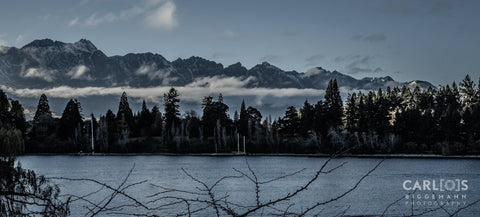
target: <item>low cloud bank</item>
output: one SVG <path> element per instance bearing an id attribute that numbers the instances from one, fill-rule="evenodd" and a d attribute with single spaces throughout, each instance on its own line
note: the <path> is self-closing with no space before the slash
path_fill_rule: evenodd
<path id="1" fill-rule="evenodd" d="M 179 91 L 181 100 L 194 101 L 199 101 L 205 96 L 211 95 L 214 96 L 221 92 L 224 96 L 254 96 L 260 99 L 271 96 L 279 98 L 286 97 L 309 97 L 324 96 L 325 90 L 311 89 L 285 88 L 261 88 L 263 87 L 249 88 L 245 86 L 256 79 L 252 77 L 241 79 L 233 77 L 222 77 L 216 76 L 197 79 L 186 86 L 173 86 Z M 2 84 L 1 88 L 7 92 L 15 95 L 19 97 L 38 97 L 44 92 L 48 97 L 65 98 L 70 98 L 96 96 L 109 96 L 107 95 L 120 96 L 125 90 L 129 97 L 147 99 L 156 102 L 160 102 L 164 95 L 171 87 L 169 86 L 162 86 L 139 88 L 126 86 L 116 87 L 79 87 L 61 86 L 50 88 L 42 88 L 38 89 L 30 88 L 13 88 Z"/>

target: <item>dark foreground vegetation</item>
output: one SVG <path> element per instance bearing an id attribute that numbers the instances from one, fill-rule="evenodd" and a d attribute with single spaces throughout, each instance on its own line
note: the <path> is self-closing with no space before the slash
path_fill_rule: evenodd
<path id="1" fill-rule="evenodd" d="M 260 111 L 242 101 L 240 111 L 235 111 L 232 119 L 229 114 L 229 106 L 224 103 L 220 93 L 217 99 L 207 95 L 202 101 L 203 114 L 199 116 L 193 110 L 181 115 L 179 111 L 179 93 L 173 88 L 164 95 L 163 112 L 155 105 L 151 110 L 143 103 L 142 110 L 135 113 L 130 108 L 126 92 L 121 97 L 117 113 L 108 110 L 105 115 L 97 119 L 92 115 L 87 119 L 83 118 L 80 102 L 74 99 L 69 100 L 61 118 L 53 117 L 49 107 L 47 96 L 41 95 L 33 120 L 27 122 L 24 117 L 22 105 L 17 101 L 11 100 L 0 90 L 0 117 L 1 123 L 0 140 L 11 139 L 4 134 L 14 134 L 24 142 L 26 153 L 71 153 L 86 152 L 121 153 L 159 152 L 182 153 L 202 153 L 243 151 L 244 140 L 246 153 L 331 153 L 337 150 L 354 146 L 358 148 L 351 152 L 368 154 L 379 153 L 415 153 L 452 154 L 478 154 L 480 150 L 480 88 L 467 75 L 458 87 L 455 83 L 437 89 L 431 88 L 424 90 L 417 87 L 398 87 L 364 93 L 360 92 L 349 94 L 345 102 L 341 98 L 336 80 L 331 80 L 326 90 L 324 100 L 314 103 L 306 101 L 302 108 L 288 107 L 284 116 L 276 119 L 262 116 Z M 92 151 L 92 131 L 95 145 Z"/>
<path id="2" fill-rule="evenodd" d="M 349 95 L 344 106 L 335 80 L 330 82 L 326 91 L 325 99 L 314 104 L 306 102 L 302 108 L 288 107 L 284 116 L 275 120 L 264 118 L 258 110 L 242 103 L 240 113 L 236 112 L 232 121 L 228 114 L 228 106 L 224 104 L 221 95 L 215 100 L 210 96 L 203 98 L 203 113 L 201 118 L 193 112 L 189 112 L 180 118 L 178 93 L 173 88 L 164 95 L 164 114 L 156 107 L 149 111 L 144 103 L 143 110 L 134 115 L 129 106 L 126 94 L 122 95 L 117 115 L 110 110 L 97 121 L 92 115 L 91 120 L 85 121 L 82 116 L 80 103 L 73 99 L 69 101 L 60 119 L 52 117 L 46 95 L 41 96 L 34 119 L 26 123 L 21 104 L 17 101 L 11 100 L 0 90 L 0 216 L 68 216 L 72 205 L 85 207 L 85 216 L 109 215 L 140 216 L 163 216 L 163 210 L 170 208 L 177 211 L 176 216 L 202 216 L 204 212 L 217 216 L 246 216 L 265 213 L 282 216 L 299 216 L 322 215 L 323 207 L 328 206 L 355 190 L 363 180 L 378 168 L 382 161 L 360 177 L 354 177 L 357 181 L 345 191 L 324 201 L 313 201 L 300 207 L 292 201 L 320 177 L 340 168 L 343 164 L 326 167 L 332 159 L 344 153 L 430 153 L 453 154 L 477 154 L 480 146 L 480 91 L 467 75 L 458 88 L 455 84 L 435 90 L 410 89 L 406 87 L 390 89 L 366 94 L 356 93 Z M 286 152 L 309 153 L 338 151 L 321 165 L 315 173 L 297 188 L 275 198 L 266 198 L 262 192 L 263 186 L 297 174 L 304 170 L 283 174 L 271 180 L 263 180 L 246 161 L 248 170 L 234 169 L 236 175 L 222 176 L 214 183 L 206 183 L 185 170 L 184 174 L 196 186 L 194 191 L 171 188 L 146 181 L 129 182 L 131 170 L 118 187 L 87 178 L 50 177 L 46 178 L 15 164 L 15 157 L 24 152 L 77 152 L 81 151 L 110 152 L 235 152 L 239 140 L 243 142 L 244 136 L 247 152 Z M 254 197 L 249 204 L 239 204 L 229 200 L 229 193 L 217 191 L 216 187 L 231 179 L 237 179 L 254 185 Z M 54 180 L 72 181 L 72 186 L 77 182 L 90 182 L 101 187 L 86 195 L 62 195 Z M 458 216 L 461 211 L 479 204 L 479 199 L 469 204 L 452 210 L 440 205 L 424 211 L 416 211 L 412 208 L 405 216 L 422 216 L 434 213 L 446 216 Z M 157 190 L 143 199 L 128 195 L 128 189 L 148 184 Z M 402 199 L 403 195 L 399 198 L 383 209 L 376 212 L 388 217 L 391 207 Z M 95 200 L 90 197 L 101 192 L 107 195 L 100 200 Z M 343 216 L 348 211 L 348 207 L 338 210 L 338 215 Z M 96 150 L 91 150 L 92 131 Z M 122 200 L 120 204 L 111 201 Z"/>

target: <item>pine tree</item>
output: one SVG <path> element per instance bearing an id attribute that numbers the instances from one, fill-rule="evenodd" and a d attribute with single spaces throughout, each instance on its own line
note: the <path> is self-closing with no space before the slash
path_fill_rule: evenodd
<path id="1" fill-rule="evenodd" d="M 479 100 L 478 97 L 479 97 L 475 89 L 475 84 L 471 79 L 469 75 L 466 75 L 466 76 L 462 81 L 460 84 L 460 91 L 462 99 L 462 101 L 464 104 L 464 108 L 470 108 Z"/>
<path id="2" fill-rule="evenodd" d="M 314 107 L 314 127 L 315 131 L 320 133 L 322 135 L 326 136 L 328 128 L 328 125 L 326 124 L 327 116 L 325 107 L 325 103 L 321 100 L 317 102 L 317 103 Z"/>
<path id="3" fill-rule="evenodd" d="M 81 136 L 81 131 L 83 123 L 81 114 L 80 113 L 80 106 L 77 100 L 73 99 L 70 99 L 66 106 L 59 123 L 58 134 L 60 138 L 68 139 L 73 142 L 74 147 L 67 147 L 67 150 L 74 152 L 77 152 L 81 150 L 81 147 L 78 146 Z"/>
<path id="4" fill-rule="evenodd" d="M 368 109 L 366 103 L 365 105 L 365 100 L 366 96 L 362 93 L 359 93 L 358 110 L 358 120 L 357 125 L 360 132 L 367 132 L 368 130 Z"/>
<path id="5" fill-rule="evenodd" d="M 154 121 L 150 112 L 146 105 L 146 104 L 145 100 L 143 100 L 141 112 L 140 111 L 139 118 L 138 127 L 140 130 L 141 137 L 142 136 L 147 136 L 148 133 L 149 135 L 149 130 L 153 122 Z"/>
<path id="6" fill-rule="evenodd" d="M 223 127 L 229 126 L 231 121 L 229 118 L 227 113 L 229 108 L 226 104 L 223 103 L 223 98 L 220 93 L 217 101 L 213 101 L 213 99 L 211 96 L 207 96 L 203 99 L 202 104 L 203 109 L 202 124 L 204 128 L 204 136 L 206 137 L 213 136 L 215 127 L 219 124 L 221 129 Z"/>
<path id="7" fill-rule="evenodd" d="M 178 127 L 179 123 L 179 107 L 178 103 L 181 101 L 178 99 L 179 95 L 176 89 L 172 88 L 171 88 L 168 93 L 164 93 L 164 108 L 165 112 L 166 132 L 168 138 L 170 138 L 173 136 L 172 127 Z"/>
<path id="8" fill-rule="evenodd" d="M 105 117 L 107 125 L 107 129 L 108 139 L 107 137 L 108 144 L 108 148 L 111 149 L 111 148 L 116 142 L 117 134 L 117 130 L 116 117 L 114 113 L 109 109 L 108 110 Z M 106 150 L 109 151 L 111 150 Z"/>
<path id="9" fill-rule="evenodd" d="M 383 136 L 385 132 L 389 129 L 390 125 L 390 121 L 389 108 L 388 102 L 381 89 L 379 89 L 376 96 L 375 103 L 375 108 L 376 112 L 374 114 L 374 118 L 375 128 L 374 128 L 379 135 Z"/>
<path id="10" fill-rule="evenodd" d="M 314 112 L 314 108 L 307 100 L 304 102 L 304 106 L 299 110 L 300 116 L 300 127 L 301 132 L 300 132 L 303 136 L 307 136 L 309 130 L 312 130 L 314 126 L 314 116 L 315 116 Z"/>
<path id="11" fill-rule="evenodd" d="M 329 127 L 333 127 L 337 130 L 342 124 L 343 108 L 343 102 L 341 98 L 336 79 L 329 81 L 325 94 L 325 107 L 327 115 L 327 120 Z"/>
<path id="12" fill-rule="evenodd" d="M 345 129 L 350 133 L 356 132 L 357 128 L 358 113 L 357 100 L 356 93 L 353 93 L 348 95 L 345 108 Z"/>
<path id="13" fill-rule="evenodd" d="M 15 128 L 20 130 L 21 131 L 23 135 L 25 135 L 26 129 L 26 122 L 24 114 L 24 110 L 21 104 L 16 100 L 12 100 L 11 105 L 10 115 L 12 118 L 13 124 Z"/>
<path id="14" fill-rule="evenodd" d="M 239 131 L 241 135 L 245 136 L 247 135 L 248 125 L 248 112 L 247 114 L 245 103 L 243 99 L 242 101 L 240 110 L 239 123 Z"/>
<path id="15" fill-rule="evenodd" d="M 128 102 L 128 98 L 126 92 L 123 92 L 119 103 L 119 106 L 117 114 L 117 118 L 118 120 L 122 119 L 122 116 L 124 118 L 128 126 L 128 128 L 133 128 L 134 124 L 133 112 L 132 111 L 130 107 Z"/>
<path id="16" fill-rule="evenodd" d="M 36 122 L 37 121 L 39 121 L 41 115 L 42 116 L 46 116 L 51 118 L 52 116 L 48 102 L 47 96 L 44 94 L 42 94 L 39 100 L 39 101 L 35 115 L 33 120 Z"/>
<path id="17" fill-rule="evenodd" d="M 153 136 L 161 136 L 162 134 L 162 123 L 163 121 L 162 114 L 159 110 L 158 106 L 155 105 L 152 109 L 151 116 L 153 120 L 152 124 L 151 133 L 149 133 Z"/>
<path id="18" fill-rule="evenodd" d="M 0 90 L 0 124 L 10 124 L 10 112 L 9 114 L 10 107 L 10 103 L 7 96 L 6 95 L 3 91 L 4 90 Z"/>
<path id="19" fill-rule="evenodd" d="M 300 121 L 296 108 L 293 106 L 289 106 L 286 111 L 284 116 L 281 121 L 283 126 L 282 133 L 284 133 L 284 134 L 292 137 L 296 135 L 298 132 Z"/>

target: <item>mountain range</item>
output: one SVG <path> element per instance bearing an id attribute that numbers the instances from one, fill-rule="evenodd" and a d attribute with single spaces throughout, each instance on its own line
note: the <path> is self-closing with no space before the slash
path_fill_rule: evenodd
<path id="1" fill-rule="evenodd" d="M 398 82 L 389 77 L 368 77 L 361 79 L 356 79 L 348 75 L 343 74 L 337 71 L 329 71 L 319 67 L 313 68 L 305 72 L 285 71 L 267 62 L 259 64 L 249 69 L 245 68 L 240 62 L 225 67 L 219 63 L 195 56 L 185 59 L 180 58 L 173 61 L 169 61 L 159 54 L 147 53 L 131 53 L 121 56 L 107 56 L 90 41 L 85 39 L 72 43 L 66 43 L 49 39 L 44 39 L 33 41 L 20 48 L 12 47 L 0 47 L 0 85 L 16 88 L 50 88 L 59 86 L 82 87 L 118 87 L 122 86 L 135 87 L 178 86 L 185 86 L 201 78 L 214 77 L 233 77 L 244 80 L 249 79 L 246 88 L 256 87 L 273 88 L 325 89 L 329 79 L 337 79 L 339 86 L 351 89 L 375 90 L 382 88 L 405 85 L 413 86 L 418 85 L 423 89 L 433 85 L 425 81 Z"/>

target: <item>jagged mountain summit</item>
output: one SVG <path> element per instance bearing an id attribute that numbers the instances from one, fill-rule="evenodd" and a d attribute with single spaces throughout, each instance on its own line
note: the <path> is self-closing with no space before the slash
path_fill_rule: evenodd
<path id="1" fill-rule="evenodd" d="M 427 88 L 434 85 L 424 81 L 415 81 L 403 83 L 394 81 L 391 77 L 365 78 L 359 80 L 336 71 L 328 71 L 322 68 L 318 67 L 302 73 L 294 71 L 285 71 L 266 62 L 257 65 L 248 70 L 239 62 L 226 67 L 219 63 L 198 57 L 191 57 L 187 59 L 178 59 L 171 62 L 159 54 L 147 53 L 130 53 L 123 56 L 107 56 L 92 43 L 88 40 L 82 39 L 74 43 L 66 43 L 49 39 L 33 41 L 21 48 L 11 47 L 1 47 L 0 52 L 0 84 L 16 88 L 48 88 L 62 85 L 76 87 L 96 86 L 105 87 L 120 86 L 141 87 L 164 86 L 184 86 L 201 78 L 210 77 L 233 77 L 244 80 L 249 78 L 248 87 L 285 88 L 301 88 L 324 89 L 330 79 L 337 79 L 340 86 L 352 89 L 374 90 L 388 86 L 413 85 L 418 85 L 422 88 Z"/>

